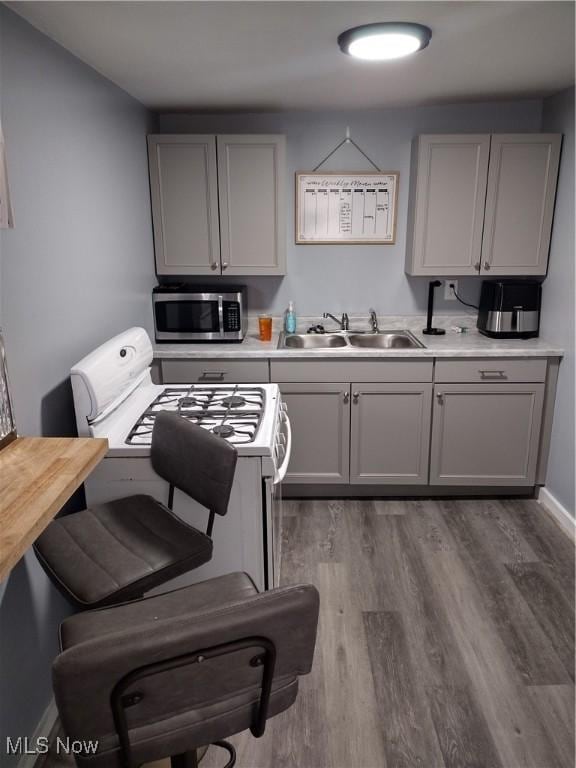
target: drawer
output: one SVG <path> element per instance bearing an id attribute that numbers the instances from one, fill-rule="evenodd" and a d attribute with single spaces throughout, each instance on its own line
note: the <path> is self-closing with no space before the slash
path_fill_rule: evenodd
<path id="1" fill-rule="evenodd" d="M 436 360 L 435 381 L 441 383 L 487 383 L 510 382 L 542 382 L 546 380 L 547 364 L 547 359 L 529 359 L 486 358 L 482 359 L 448 360 Z"/>
<path id="2" fill-rule="evenodd" d="M 294 361 L 279 361 L 271 360 L 271 382 L 367 382 L 432 382 L 433 364 L 431 360 L 411 360 L 327 361 L 319 362 L 298 360 Z"/>
<path id="3" fill-rule="evenodd" d="M 162 382 L 166 384 L 187 383 L 269 383 L 269 366 L 267 360 L 249 360 L 208 359 L 204 360 L 161 360 L 162 374 Z"/>

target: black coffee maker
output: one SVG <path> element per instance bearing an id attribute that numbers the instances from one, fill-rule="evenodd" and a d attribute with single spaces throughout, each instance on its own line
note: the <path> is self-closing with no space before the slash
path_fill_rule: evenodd
<path id="1" fill-rule="evenodd" d="M 483 281 L 481 292 L 477 326 L 478 330 L 483 334 L 492 338 L 508 339 L 513 338 L 531 338 L 539 336 L 539 331 L 541 300 L 541 282 L 533 280 L 519 280 L 508 279 L 493 281 Z"/>

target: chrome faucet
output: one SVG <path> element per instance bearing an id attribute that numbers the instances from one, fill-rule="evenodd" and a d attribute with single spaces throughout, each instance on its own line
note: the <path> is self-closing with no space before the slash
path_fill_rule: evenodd
<path id="1" fill-rule="evenodd" d="M 333 319 L 336 323 L 340 325 L 340 329 L 344 331 L 349 331 L 349 318 L 347 313 L 343 313 L 341 319 L 336 318 L 333 314 L 324 311 L 323 316 L 324 319 L 329 318 Z"/>
<path id="2" fill-rule="evenodd" d="M 378 333 L 379 331 L 377 317 L 376 313 L 374 309 L 370 309 L 369 312 L 369 318 L 371 326 L 371 329 L 373 333 Z"/>

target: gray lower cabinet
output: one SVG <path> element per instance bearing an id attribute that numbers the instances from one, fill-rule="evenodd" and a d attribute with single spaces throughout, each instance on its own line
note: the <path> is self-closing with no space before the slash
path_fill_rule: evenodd
<path id="1" fill-rule="evenodd" d="M 281 383 L 280 387 L 283 399 L 287 405 L 292 431 L 292 450 L 288 473 L 285 479 L 286 483 L 333 484 L 349 483 L 350 409 L 350 383 Z"/>
<path id="2" fill-rule="evenodd" d="M 181 384 L 192 383 L 215 384 L 230 384 L 265 383 L 269 382 L 269 366 L 267 360 L 259 360 L 201 359 L 197 360 L 181 359 L 166 359 L 161 361 L 162 381 L 166 384 Z"/>
<path id="3" fill-rule="evenodd" d="M 500 384 L 435 384 L 434 395 L 430 471 L 430 485 L 499 486 L 531 486 L 535 483 L 544 395 L 544 384 L 540 383 Z"/>
<path id="4" fill-rule="evenodd" d="M 350 481 L 355 484 L 428 484 L 429 445 L 431 410 L 432 384 L 410 383 L 390 384 L 352 384 L 351 442 Z"/>

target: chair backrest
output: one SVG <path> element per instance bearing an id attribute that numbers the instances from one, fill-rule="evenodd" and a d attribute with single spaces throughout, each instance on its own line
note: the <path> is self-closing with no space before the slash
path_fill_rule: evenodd
<path id="1" fill-rule="evenodd" d="M 151 453 L 152 466 L 158 475 L 211 511 L 220 515 L 226 514 L 235 472 L 238 452 L 232 444 L 173 412 L 161 411 L 155 418 L 152 436 Z"/>
<path id="2" fill-rule="evenodd" d="M 118 768 L 123 765 L 122 731 L 134 765 L 189 751 L 251 727 L 256 736 L 254 725 L 264 680 L 264 665 L 258 659 L 268 643 L 273 650 L 272 686 L 265 717 L 270 717 L 288 708 L 296 699 L 299 676 L 309 672 L 312 665 L 318 620 L 319 598 L 317 590 L 310 584 L 281 588 L 189 612 L 168 618 L 151 614 L 138 621 L 119 621 L 116 630 L 100 634 L 88 633 L 88 639 L 70 647 L 56 658 L 53 668 L 54 691 L 63 727 L 70 740 L 98 741 L 98 753 L 92 757 L 76 756 L 76 762 L 82 768 Z M 126 715 L 121 730 L 112 711 L 118 687 Z M 90 621 L 98 620 L 99 610 L 72 619 L 77 622 L 91 616 Z M 234 649 L 233 644 L 248 639 L 243 648 Z M 213 652 L 223 650 L 226 654 L 213 657 Z M 185 595 L 186 590 L 179 590 L 171 595 Z"/>

